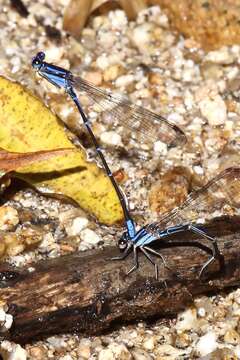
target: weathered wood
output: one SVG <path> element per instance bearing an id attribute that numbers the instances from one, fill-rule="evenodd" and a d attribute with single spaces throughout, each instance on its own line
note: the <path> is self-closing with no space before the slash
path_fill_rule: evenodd
<path id="1" fill-rule="evenodd" d="M 131 255 L 125 261 L 110 261 L 109 258 L 118 254 L 118 250 L 114 247 L 83 253 L 78 253 L 44 261 L 32 265 L 36 271 L 28 271 L 29 266 L 22 268 L 14 268 L 6 264 L 0 264 L 0 298 L 6 300 L 9 306 L 9 311 L 14 317 L 14 325 L 9 333 L 4 335 L 7 338 L 21 343 L 25 343 L 38 338 L 60 333 L 65 333 L 69 332 L 90 334 L 99 333 L 117 321 L 125 321 L 156 316 L 167 316 L 178 312 L 193 301 L 193 296 L 238 285 L 240 281 L 240 217 L 215 219 L 207 228 L 209 234 L 214 235 L 218 234 L 218 245 L 225 258 L 225 271 L 219 274 L 218 270 L 219 266 L 216 261 L 212 263 L 207 272 L 205 282 L 199 281 L 198 274 L 200 269 L 207 256 L 203 251 L 192 247 L 174 247 L 160 250 L 168 264 L 175 272 L 160 267 L 161 281 L 155 281 L 153 267 L 144 257 L 140 255 L 140 269 L 126 277 L 126 273 L 132 265 L 133 259 Z M 179 234 L 177 238 L 171 238 L 171 241 L 184 241 L 189 242 L 195 240 L 190 234 Z M 168 284 L 166 289 L 164 281 Z"/>

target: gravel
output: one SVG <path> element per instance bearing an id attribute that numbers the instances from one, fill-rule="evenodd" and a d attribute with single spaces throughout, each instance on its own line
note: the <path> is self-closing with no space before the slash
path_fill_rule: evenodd
<path id="1" fill-rule="evenodd" d="M 140 220 L 139 225 L 157 216 L 151 209 L 156 208 L 156 204 L 149 207 L 149 190 L 160 181 L 163 175 L 180 166 L 188 170 L 198 184 L 202 185 L 226 167 L 235 164 L 238 158 L 239 150 L 237 145 L 240 135 L 240 104 L 235 102 L 230 96 L 226 99 L 225 95 L 232 81 L 239 77 L 240 46 L 236 44 L 206 53 L 194 40 L 183 38 L 170 30 L 166 15 L 156 6 L 142 12 L 135 21 L 128 21 L 123 11 L 117 10 L 92 17 L 83 32 L 82 42 L 77 41 L 62 31 L 62 19 L 65 3 L 58 0 L 34 2 L 28 0 L 24 2 L 30 14 L 26 19 L 11 9 L 8 0 L 2 0 L 2 11 L 0 15 L 1 31 L 0 35 L 1 47 L 0 73 L 22 83 L 45 100 L 65 122 L 68 116 L 78 118 L 64 94 L 60 103 L 53 96 L 60 91 L 43 81 L 40 87 L 29 65 L 32 57 L 38 50 L 44 50 L 48 61 L 67 67 L 96 84 L 128 94 L 132 101 L 158 112 L 184 129 L 189 141 L 184 147 L 169 149 L 161 142 L 140 145 L 122 132 L 104 124 L 100 126 L 93 118 L 94 128 L 106 150 L 106 157 L 113 171 L 124 169 L 124 188 L 129 197 L 130 207 Z M 88 338 L 75 335 L 58 336 L 23 346 L 3 340 L 0 345 L 0 353 L 4 360 L 45 359 L 69 360 L 82 359 L 146 359 L 200 359 L 212 352 L 220 358 L 225 354 L 240 358 L 239 322 L 240 310 L 240 291 L 236 290 L 228 294 L 196 298 L 193 307 L 187 309 L 173 320 L 157 320 L 150 325 L 144 322 L 126 326 L 102 336 Z M 30 191 L 20 191 L 8 204 L 9 208 L 1 209 L 7 213 L 1 226 L 18 226 L 18 208 L 32 209 L 40 220 L 49 219 L 56 225 L 44 232 L 41 244 L 36 249 L 7 258 L 9 262 L 20 266 L 42 259 L 59 256 L 71 252 L 97 247 L 100 241 L 104 241 L 104 246 L 113 245 L 121 233 L 121 229 L 102 227 L 82 212 L 77 212 L 72 206 L 42 197 Z M 0 311 L 0 326 L 6 329 L 10 329 L 12 320 L 4 309 Z M 61 34 L 61 40 L 57 42 L 46 34 L 45 26 L 55 27 Z M 164 208 L 168 209 L 171 205 L 165 198 Z M 227 145 L 231 159 L 224 154 Z M 119 156 L 124 152 L 123 144 L 129 156 Z M 93 149 L 88 149 L 90 156 Z"/>

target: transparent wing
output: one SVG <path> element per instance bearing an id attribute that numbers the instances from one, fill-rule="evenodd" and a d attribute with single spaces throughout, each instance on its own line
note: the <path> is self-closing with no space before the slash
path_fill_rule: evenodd
<path id="1" fill-rule="evenodd" d="M 85 92 L 85 94 L 93 100 L 99 110 L 103 112 L 112 126 L 116 125 L 128 128 L 133 133 L 137 133 L 138 135 L 137 141 L 143 141 L 146 136 L 151 143 L 155 142 L 159 140 L 165 143 L 169 146 L 175 146 L 183 144 L 186 142 L 186 137 L 183 131 L 175 125 L 166 120 L 165 118 L 150 111 L 140 106 L 135 105 L 123 96 L 113 94 L 101 89 L 95 87 L 88 82 L 79 77 L 74 77 L 72 81 L 74 88 Z"/>
<path id="2" fill-rule="evenodd" d="M 234 167 L 225 170 L 209 182 L 199 190 L 191 193 L 183 204 L 164 215 L 162 217 L 159 221 L 151 224 L 146 227 L 146 230 L 155 234 L 162 230 L 169 228 L 169 227 L 182 224 L 193 223 L 200 219 L 205 219 L 210 212 L 213 213 L 214 211 L 221 210 L 223 206 L 227 204 L 236 208 L 240 207 L 240 168 Z"/>

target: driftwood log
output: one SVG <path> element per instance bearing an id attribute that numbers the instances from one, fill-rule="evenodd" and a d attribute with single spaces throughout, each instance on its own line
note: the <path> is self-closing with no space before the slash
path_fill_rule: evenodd
<path id="1" fill-rule="evenodd" d="M 25 268 L 14 268 L 7 264 L 0 264 L 0 298 L 7 301 L 9 312 L 14 316 L 14 324 L 8 333 L 1 334 L 2 338 L 6 338 L 18 342 L 23 343 L 55 334 L 71 332 L 84 334 L 94 334 L 99 333 L 117 322 L 146 318 L 156 316 L 168 316 L 176 313 L 191 303 L 194 296 L 209 292 L 215 292 L 225 288 L 240 285 L 240 217 L 229 217 L 215 219 L 205 228 L 209 234 L 217 236 L 219 247 L 225 259 L 225 266 L 219 272 L 219 264 L 215 260 L 209 267 L 202 282 L 198 277 L 200 268 L 209 255 L 200 249 L 191 246 L 183 247 L 158 248 L 173 271 L 167 269 L 160 265 L 161 280 L 155 281 L 153 266 L 140 254 L 140 269 L 128 276 L 125 275 L 132 265 L 134 258 L 130 255 L 123 261 L 110 261 L 109 258 L 118 254 L 118 249 L 113 247 L 82 253 L 77 253 L 39 262 L 31 265 L 35 270 L 29 272 L 29 266 Z M 191 244 L 197 239 L 188 233 L 170 239 L 169 243 L 181 241 Z M 161 247 L 167 245 L 159 241 Z"/>

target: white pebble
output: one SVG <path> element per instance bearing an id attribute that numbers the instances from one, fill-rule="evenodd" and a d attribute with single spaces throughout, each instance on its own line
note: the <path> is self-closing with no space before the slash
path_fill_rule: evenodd
<path id="1" fill-rule="evenodd" d="M 238 360 L 240 357 L 240 345 L 237 345 L 234 350 L 234 352 L 237 357 Z"/>
<path id="2" fill-rule="evenodd" d="M 219 95 L 217 95 L 213 98 L 207 97 L 200 101 L 199 104 L 200 110 L 202 114 L 206 119 L 207 117 L 208 123 L 212 126 L 223 125 L 227 118 L 227 111 L 225 103 Z"/>
<path id="3" fill-rule="evenodd" d="M 50 337 L 47 340 L 48 343 L 55 348 L 59 349 L 62 348 L 66 347 L 66 343 L 64 339 L 60 337 L 54 336 Z"/>
<path id="4" fill-rule="evenodd" d="M 90 357 L 91 351 L 91 347 L 92 343 L 91 340 L 84 338 L 82 339 L 81 339 L 78 347 L 77 352 L 83 359 L 89 359 Z"/>
<path id="5" fill-rule="evenodd" d="M 27 360 L 27 351 L 24 349 L 23 349 L 18 343 L 11 354 L 10 353 L 9 360 Z"/>
<path id="6" fill-rule="evenodd" d="M 19 223 L 18 211 L 14 208 L 10 206 L 4 206 L 0 207 L 0 230 L 6 231 L 4 230 L 10 230 L 16 225 Z"/>
<path id="7" fill-rule="evenodd" d="M 47 59 L 47 61 L 51 62 L 55 62 L 59 60 L 63 57 L 64 51 L 64 49 L 60 47 L 52 46 L 54 47 L 49 47 L 49 48 L 45 50 L 45 54 Z"/>
<path id="8" fill-rule="evenodd" d="M 117 78 L 115 82 L 116 86 L 116 87 L 120 88 L 121 87 L 125 87 L 134 82 L 134 76 L 130 74 L 126 75 L 123 75 Z"/>
<path id="9" fill-rule="evenodd" d="M 133 31 L 131 35 L 131 37 L 136 46 L 140 47 L 145 45 L 151 41 L 151 31 L 152 27 L 150 23 L 145 23 L 141 25 L 136 27 Z"/>
<path id="10" fill-rule="evenodd" d="M 204 307 L 200 307 L 198 310 L 198 316 L 203 317 L 207 316 L 206 315 L 206 311 Z"/>
<path id="11" fill-rule="evenodd" d="M 13 316 L 10 314 L 6 314 L 4 327 L 5 327 L 6 330 L 9 330 L 11 327 L 13 323 Z"/>
<path id="12" fill-rule="evenodd" d="M 176 325 L 176 329 L 179 331 L 191 330 L 197 327 L 197 317 L 196 310 L 194 309 L 189 309 L 179 314 L 178 319 Z"/>
<path id="13" fill-rule="evenodd" d="M 96 64 L 99 69 L 104 70 L 108 68 L 110 64 L 109 59 L 106 54 L 103 54 L 99 56 L 96 60 Z"/>
<path id="14" fill-rule="evenodd" d="M 103 132 L 100 137 L 101 142 L 102 142 L 108 145 L 117 146 L 121 146 L 122 144 L 121 136 L 115 132 L 113 131 L 105 131 L 107 132 Z"/>
<path id="15" fill-rule="evenodd" d="M 187 89 L 185 92 L 184 99 L 184 103 L 187 109 L 188 110 L 189 110 L 193 109 L 194 105 L 194 97 L 192 93 Z"/>
<path id="16" fill-rule="evenodd" d="M 162 155 L 167 155 L 167 145 L 164 143 L 160 141 L 156 141 L 154 144 L 154 152 Z"/>
<path id="17" fill-rule="evenodd" d="M 86 242 L 90 244 L 94 245 L 99 243 L 101 239 L 100 238 L 93 230 L 89 229 L 86 229 L 80 232 L 82 233 L 80 234 L 82 241 Z"/>
<path id="18" fill-rule="evenodd" d="M 98 360 L 113 360 L 115 359 L 114 355 L 110 349 L 104 349 L 100 351 L 98 356 Z"/>
<path id="19" fill-rule="evenodd" d="M 193 169 L 195 173 L 199 175 L 203 175 L 204 172 L 202 167 L 198 165 L 194 166 L 193 165 Z"/>
<path id="20" fill-rule="evenodd" d="M 196 348 L 199 353 L 199 355 L 204 356 L 214 351 L 217 347 L 217 337 L 215 333 L 211 331 L 212 332 L 209 332 L 200 338 L 196 346 Z"/>
<path id="21" fill-rule="evenodd" d="M 167 118 L 170 122 L 177 124 L 180 123 L 180 124 L 184 122 L 184 120 L 183 116 L 176 112 L 173 112 L 169 114 Z"/>
<path id="22" fill-rule="evenodd" d="M 73 220 L 71 226 L 66 226 L 66 228 L 65 228 L 68 235 L 71 236 L 79 235 L 79 234 L 88 224 L 88 219 L 87 219 L 83 217 L 78 217 L 74 219 Z"/>
<path id="23" fill-rule="evenodd" d="M 59 360 L 73 360 L 73 359 L 70 355 L 67 355 L 60 357 Z"/>
<path id="24" fill-rule="evenodd" d="M 4 322 L 5 321 L 5 317 L 6 313 L 5 312 L 1 307 L 0 312 L 0 322 Z"/>
<path id="25" fill-rule="evenodd" d="M 211 51 L 206 55 L 205 60 L 206 61 L 207 61 L 219 64 L 230 64 L 234 62 L 234 58 L 233 54 L 231 54 L 228 47 L 225 46 L 220 49 L 215 51 Z"/>
<path id="26" fill-rule="evenodd" d="M 2 341 L 0 347 L 0 352 L 2 350 L 7 353 L 5 357 L 5 359 L 10 360 L 27 360 L 27 351 L 20 346 L 19 344 L 15 344 L 8 341 Z"/>
<path id="27" fill-rule="evenodd" d="M 155 341 L 154 342 L 154 337 L 152 336 L 153 337 L 149 337 L 145 342 L 144 340 L 143 346 L 146 350 L 150 350 L 150 351 L 154 349 Z"/>
<path id="28" fill-rule="evenodd" d="M 132 358 L 132 356 L 125 345 L 124 344 L 112 343 L 107 347 L 109 348 L 105 349 L 104 349 L 100 351 L 98 358 L 98 360 L 111 360 L 120 359 L 131 360 Z"/>
<path id="29" fill-rule="evenodd" d="M 109 14 L 109 18 L 114 29 L 118 29 L 122 31 L 123 27 L 127 27 L 126 26 L 128 22 L 125 12 L 121 10 L 117 10 L 115 11 L 110 11 Z"/>
<path id="30" fill-rule="evenodd" d="M 11 328 L 13 321 L 13 316 L 11 314 L 7 314 L 4 310 L 5 309 L 0 308 L 0 331 L 4 332 L 5 331 L 9 330 Z"/>

